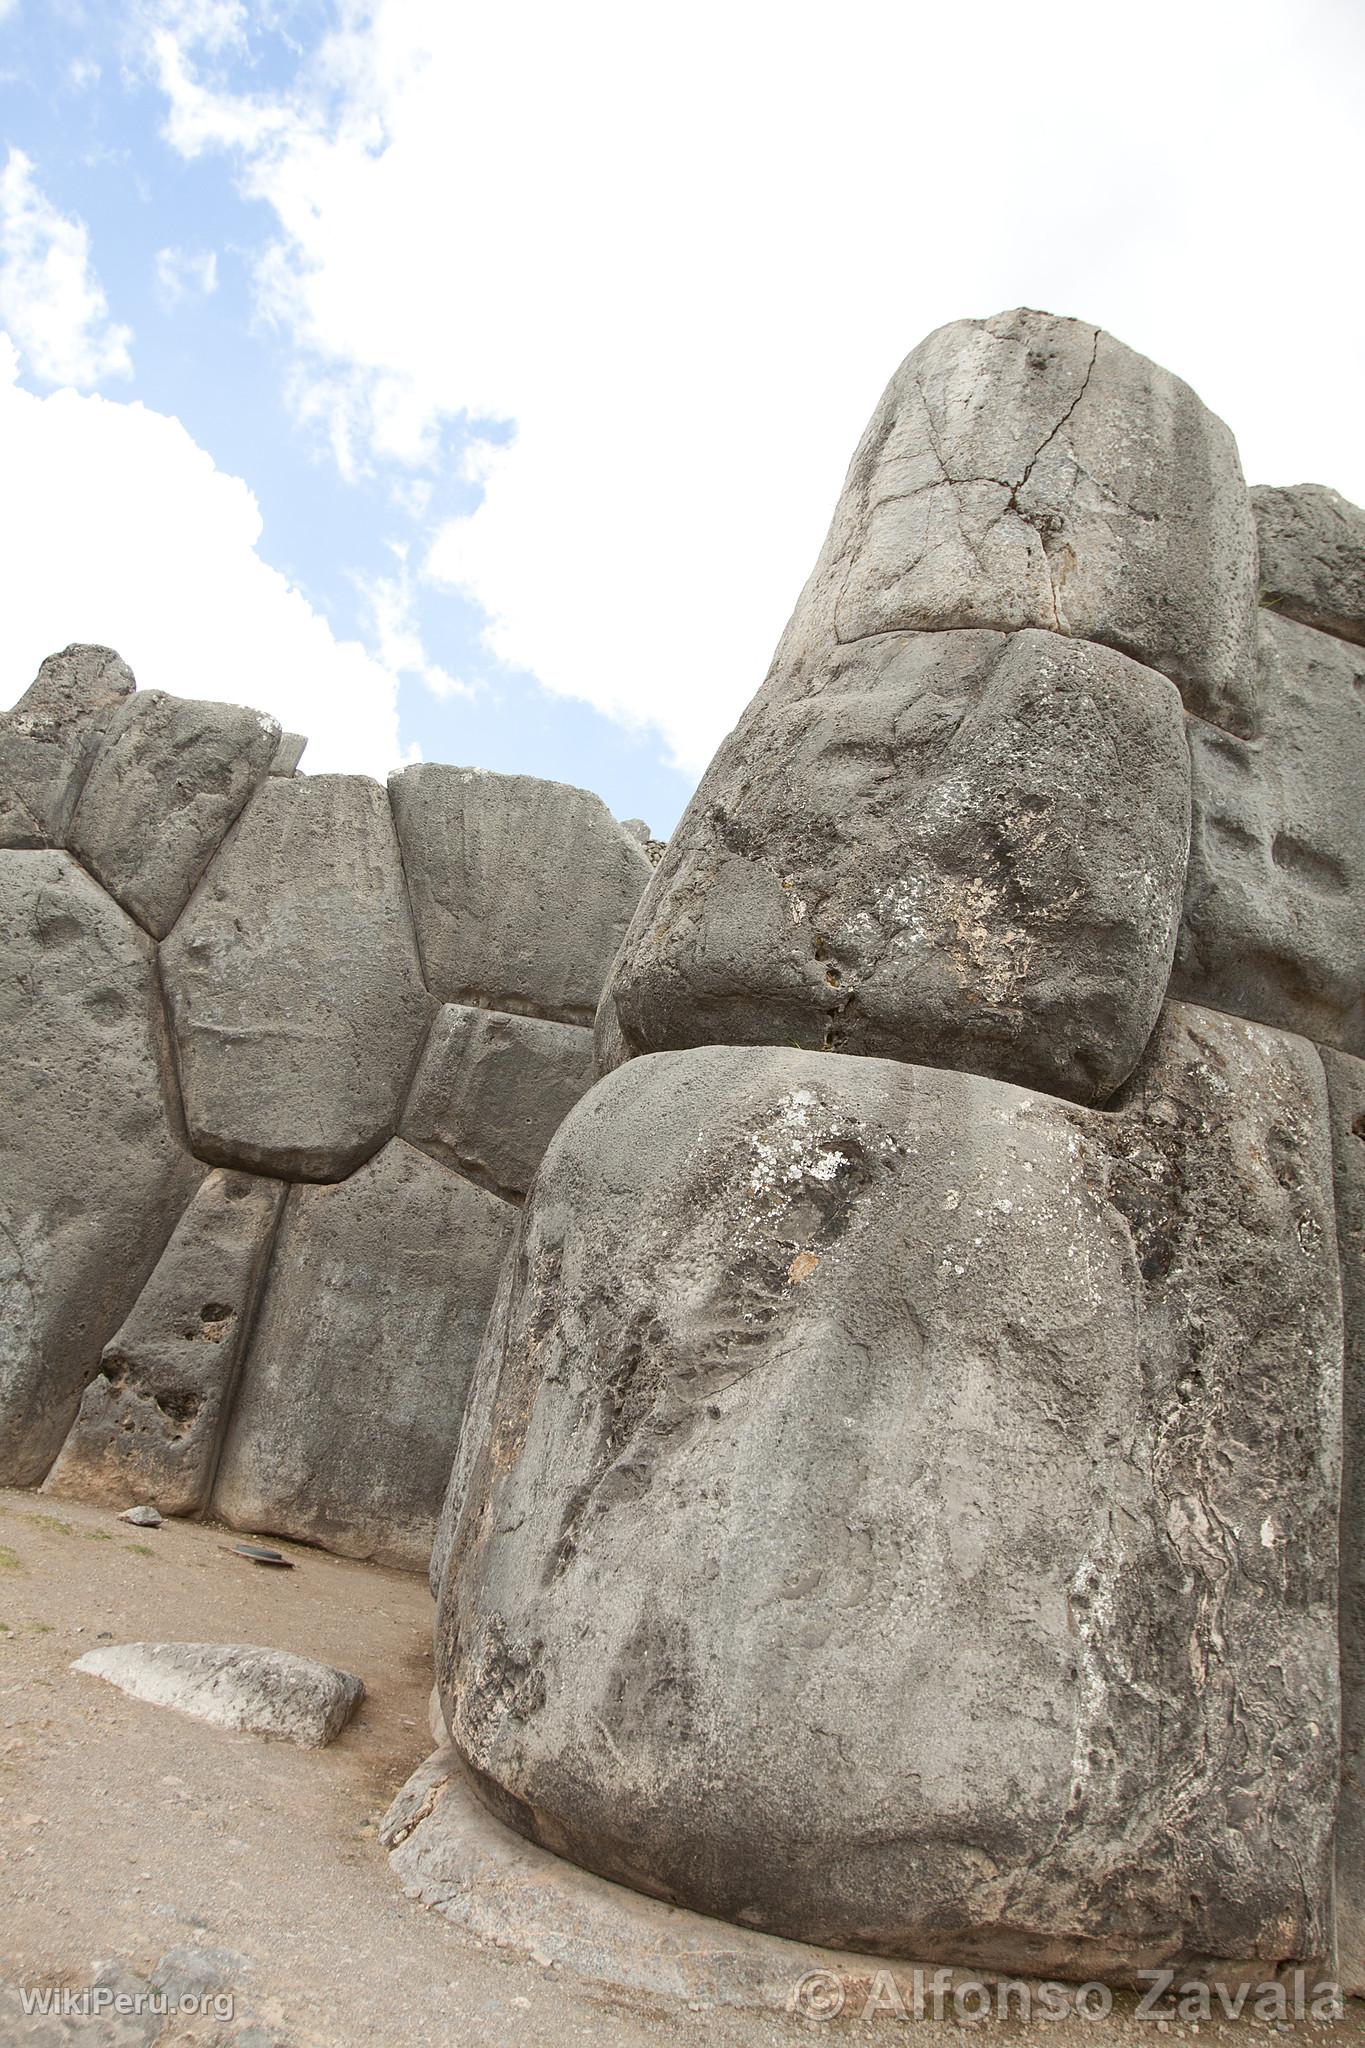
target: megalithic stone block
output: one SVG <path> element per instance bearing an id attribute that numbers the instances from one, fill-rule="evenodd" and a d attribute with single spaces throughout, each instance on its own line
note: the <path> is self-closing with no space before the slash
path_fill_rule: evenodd
<path id="1" fill-rule="evenodd" d="M 400 1123 L 399 1135 L 505 1199 L 520 1200 L 530 1185 L 543 1151 L 564 1117 L 593 1082 L 592 1034 L 585 1027 L 448 1003 L 437 1014 Z"/>
<path id="2" fill-rule="evenodd" d="M 1179 696 L 1169 681 L 1112 649 L 1034 631 L 889 634 L 844 649 L 807 685 L 770 679 L 718 753 L 671 842 L 602 996 L 620 1028 L 600 1032 L 599 1056 L 711 1043 L 788 1043 L 975 1071 L 1088 1101 L 1104 1101 L 1133 1071 L 1166 991 L 1186 875 L 1191 772 Z"/>
<path id="3" fill-rule="evenodd" d="M 292 1188 L 281 1219 L 269 1279 L 221 1455 L 212 1510 L 233 1526 L 317 1542 L 341 1553 L 417 1570 L 425 1568 L 458 1434 L 468 1384 L 516 1211 L 399 1139 L 335 1186 Z"/>
<path id="4" fill-rule="evenodd" d="M 177 1042 L 187 1121 L 197 1152 L 212 1162 L 285 1178 L 337 1180 L 371 1155 L 392 1135 L 432 1010 L 421 976 L 399 849 L 384 789 L 366 777 L 321 775 L 301 778 L 266 777 L 214 861 L 160 954 Z"/>
<path id="5" fill-rule="evenodd" d="M 1259 542 L 1260 600 L 1283 616 L 1359 644 L 1365 644 L 1365 511 L 1324 485 L 1306 484 L 1288 488 L 1256 487 L 1250 493 Z"/>
<path id="6" fill-rule="evenodd" d="M 152 690 L 135 696 L 113 717 L 76 807 L 70 833 L 70 846 L 116 899 L 158 939 L 171 929 L 222 838 L 268 771 L 280 737 L 278 722 L 240 706 L 176 698 Z"/>
<path id="7" fill-rule="evenodd" d="M 854 456 L 824 549 L 776 657 L 775 672 L 820 670 L 837 646 L 890 631 L 1038 627 L 1110 644 L 1173 680 L 1191 710 L 1237 733 L 1254 730 L 1256 543 L 1249 501 L 1232 435 L 1182 381 L 1091 325 L 1023 308 L 991 319 L 954 322 L 930 335 L 897 370 Z"/>
<path id="8" fill-rule="evenodd" d="M 0 1095 L 0 1484 L 30 1485 L 42 1480 L 63 1442 L 105 1345 L 130 1310 L 204 1170 L 189 1154 L 169 1095 L 170 1059 L 151 940 L 66 853 L 12 850 L 0 853 L 0 1038 L 4 1069 Z"/>
<path id="9" fill-rule="evenodd" d="M 44 660 L 35 679 L 18 703 L 0 717 L 0 848 L 31 849 L 64 845 L 73 811 L 102 735 L 112 717 L 137 688 L 131 671 L 113 650 L 100 646 L 74 644 Z"/>
<path id="10" fill-rule="evenodd" d="M 1342 1701 L 1342 1762 L 1336 1845 L 1336 1965 L 1341 1988 L 1347 1996 L 1365 1997 L 1365 1061 L 1329 1050 L 1323 1054 L 1331 1107 L 1338 1233 L 1344 1319 L 1344 1466 L 1341 1514 L 1340 1656 Z"/>
<path id="11" fill-rule="evenodd" d="M 439 1607 L 437 1670 L 447 1724 L 494 1811 L 526 1834 L 604 1875 L 706 1912 L 803 1940 L 1048 1976 L 1130 1976 L 1140 1968 L 1229 1959 L 1261 1971 L 1325 1953 L 1337 1752 L 1336 1519 L 1340 1449 L 1341 1329 L 1322 1064 L 1308 1043 L 1217 1014 L 1173 1007 L 1119 1105 L 1103 1113 L 978 1077 L 776 1048 L 710 1048 L 629 1062 L 578 1104 L 541 1162 L 478 1370 L 456 1478 L 458 1514 Z"/>
<path id="12" fill-rule="evenodd" d="M 1172 981 L 1173 993 L 1309 1036 L 1358 1055 L 1365 1052 L 1365 649 L 1263 611 L 1259 636 L 1264 728 L 1259 742 L 1243 742 L 1197 720 L 1190 721 L 1194 821 L 1187 889 Z"/>
<path id="13" fill-rule="evenodd" d="M 222 1433 L 285 1190 L 285 1183 L 220 1170 L 209 1173 L 190 1203 L 131 1313 L 103 1352 L 99 1372 L 86 1388 L 77 1417 L 44 1489 L 64 1497 L 125 1507 L 140 1501 L 153 1504 L 166 1514 L 191 1514 L 206 1506 Z"/>

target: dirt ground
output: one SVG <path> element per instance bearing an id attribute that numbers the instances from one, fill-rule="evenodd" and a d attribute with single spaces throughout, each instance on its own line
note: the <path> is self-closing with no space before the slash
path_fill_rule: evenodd
<path id="1" fill-rule="evenodd" d="M 267 1570 L 231 1555 L 229 1531 L 178 1521 L 147 1532 L 94 1510 L 0 1489 L 0 2047 L 163 2048 L 523 2048 L 526 2043 L 600 2043 L 606 2048 L 702 2041 L 723 2048 L 793 2043 L 894 2043 L 912 2030 L 919 2048 L 966 2037 L 1077 2043 L 1282 2038 L 1274 2023 L 1146 2021 L 1119 2011 L 1106 2020 L 984 2025 L 690 2010 L 673 2003 L 610 1994 L 512 1953 L 483 1949 L 401 1894 L 375 1836 L 390 1797 L 428 1751 L 431 1605 L 424 1581 L 280 1543 L 297 1569 Z M 351 1727 L 322 1753 L 224 1731 L 130 1698 L 69 1665 L 103 1639 L 248 1641 L 314 1656 L 362 1675 L 368 1695 Z M 151 1986 L 183 2001 L 188 1990 L 209 1998 L 209 2011 L 188 2017 L 24 2017 L 20 1993 L 42 1988 L 132 1994 Z M 1361 2012 L 1353 2005 L 1338 2024 L 1293 2028 L 1302 2038 L 1365 2041 Z"/>

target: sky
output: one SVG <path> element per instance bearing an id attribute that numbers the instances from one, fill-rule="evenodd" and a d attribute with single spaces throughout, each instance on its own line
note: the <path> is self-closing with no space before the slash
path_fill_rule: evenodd
<path id="1" fill-rule="evenodd" d="M 45 653 L 76 639 L 116 645 L 145 687 L 251 703 L 311 737 L 304 768 L 377 774 L 416 758 L 549 776 L 596 790 L 616 812 L 669 832 L 708 758 L 754 691 L 819 547 L 853 447 L 897 361 L 934 326 L 1027 303 L 1101 324 L 1186 378 L 1236 432 L 1250 482 L 1324 481 L 1365 502 L 1365 274 L 1359 230 L 1365 11 L 1355 0 L 934 5 L 691 0 L 687 6 L 498 0 L 0 0 L 0 706 L 21 694 Z"/>

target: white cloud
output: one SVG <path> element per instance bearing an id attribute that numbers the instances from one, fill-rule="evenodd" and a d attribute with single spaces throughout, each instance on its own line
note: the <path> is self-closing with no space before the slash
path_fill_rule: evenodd
<path id="1" fill-rule="evenodd" d="M 157 297 L 165 311 L 173 311 L 186 301 L 206 298 L 218 289 L 217 256 L 213 250 L 192 251 L 176 247 L 163 247 L 156 252 L 154 274 Z"/>
<path id="2" fill-rule="evenodd" d="M 391 575 L 359 579 L 377 656 L 386 668 L 397 674 L 415 676 L 438 698 L 475 697 L 477 690 L 429 659 L 414 616 L 416 593 L 405 547 L 391 543 L 395 566 Z"/>
<path id="3" fill-rule="evenodd" d="M 753 689 L 819 544 L 848 457 L 884 381 L 906 349 L 940 321 L 1028 302 L 1095 319 L 1189 378 L 1238 431 L 1254 478 L 1289 482 L 1313 475 L 1365 496 L 1365 423 L 1358 407 L 1365 270 L 1341 257 L 1356 241 L 1360 14 L 1326 0 L 1248 0 L 1236 11 L 1154 0 L 1140 14 L 1057 0 L 1046 21 L 1009 0 L 956 10 L 857 0 L 837 12 L 800 0 L 642 10 L 637 4 L 435 9 L 425 0 L 351 4 L 295 94 L 241 96 L 216 85 L 212 60 L 246 32 L 241 7 L 211 9 L 202 42 L 188 17 L 164 20 L 155 47 L 171 138 L 182 151 L 236 150 L 246 190 L 274 207 L 279 235 L 258 276 L 263 307 L 294 340 L 301 405 L 324 419 L 343 470 L 424 464 L 441 423 L 462 413 L 515 421 L 515 439 L 489 454 L 482 507 L 434 536 L 426 572 L 464 586 L 486 611 L 495 652 L 624 722 L 656 721 L 685 765 L 698 768 Z"/>
<path id="4" fill-rule="evenodd" d="M 243 702 L 276 715 L 286 728 L 311 735 L 306 768 L 383 774 L 399 762 L 396 675 L 355 642 L 337 640 L 325 618 L 256 552 L 263 522 L 255 500 L 243 481 L 220 472 L 178 421 L 144 408 L 66 389 L 42 398 L 17 386 L 14 350 L 0 338 L 0 436 L 9 475 L 24 478 L 23 488 L 0 494 L 0 561 L 4 567 L 5 602 L 0 611 L 0 703 L 14 701 L 46 654 L 76 639 L 113 645 L 131 663 L 140 685 L 191 697 Z"/>
<path id="5" fill-rule="evenodd" d="M 22 354 L 26 366 L 40 381 L 89 388 L 108 378 L 131 375 L 130 329 L 110 321 L 107 297 L 91 267 L 88 229 L 83 222 L 61 213 L 38 188 L 31 159 L 12 147 L 0 177 L 0 322 Z"/>

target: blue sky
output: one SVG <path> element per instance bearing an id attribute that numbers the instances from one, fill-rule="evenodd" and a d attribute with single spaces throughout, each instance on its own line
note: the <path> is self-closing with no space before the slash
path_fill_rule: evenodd
<path id="1" fill-rule="evenodd" d="M 805 5 L 474 9 L 452 0 L 128 0 L 0 0 L 0 324 L 14 345 L 0 399 L 9 509 L 1 513 L 0 702 L 16 696 L 46 648 L 77 636 L 115 640 L 147 685 L 256 702 L 312 735 L 306 766 L 384 770 L 416 755 L 577 781 L 667 831 L 712 749 L 753 691 L 819 543 L 852 445 L 896 360 L 940 321 L 1024 302 L 1096 319 L 1189 378 L 1238 433 L 1253 481 L 1323 480 L 1365 496 L 1360 267 L 1341 260 L 1355 243 L 1362 16 L 1332 1 L 1114 10 L 1058 4 L 1049 33 L 995 0 L 969 23 L 928 7 L 857 0 L 837 18 Z"/>

